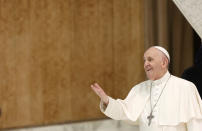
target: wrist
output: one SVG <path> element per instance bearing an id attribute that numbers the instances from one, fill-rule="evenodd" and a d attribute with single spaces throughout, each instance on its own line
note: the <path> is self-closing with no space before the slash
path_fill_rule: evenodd
<path id="1" fill-rule="evenodd" d="M 105 105 L 108 105 L 109 101 L 109 99 L 107 95 L 104 100 L 102 100 Z"/>

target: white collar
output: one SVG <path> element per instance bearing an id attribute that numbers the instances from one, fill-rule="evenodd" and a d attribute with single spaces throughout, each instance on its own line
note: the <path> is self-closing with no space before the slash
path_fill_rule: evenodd
<path id="1" fill-rule="evenodd" d="M 152 85 L 157 85 L 161 84 L 167 80 L 170 76 L 171 75 L 168 70 L 160 79 L 156 80 L 152 81 L 154 80 L 150 80 L 152 83 Z"/>

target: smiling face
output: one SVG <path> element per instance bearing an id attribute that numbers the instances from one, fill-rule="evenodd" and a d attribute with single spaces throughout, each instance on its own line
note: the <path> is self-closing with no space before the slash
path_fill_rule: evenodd
<path id="1" fill-rule="evenodd" d="M 168 60 L 164 54 L 159 50 L 153 47 L 149 48 L 144 54 L 144 69 L 148 79 L 153 80 L 155 80 L 159 79 L 167 72 Z"/>

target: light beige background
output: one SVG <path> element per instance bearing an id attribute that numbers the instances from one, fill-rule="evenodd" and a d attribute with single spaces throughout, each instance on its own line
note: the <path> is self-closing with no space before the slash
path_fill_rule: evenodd
<path id="1" fill-rule="evenodd" d="M 74 121 L 79 121 L 102 118 L 104 117 L 99 110 L 99 98 L 90 90 L 90 85 L 93 81 L 97 81 L 106 91 L 110 95 L 117 98 L 118 96 L 122 98 L 126 96 L 131 87 L 145 78 L 143 71 L 144 33 L 144 29 L 143 0 L 0 0 L 0 101 L 0 107 L 2 110 L 2 114 L 0 118 L 0 128 L 7 128 L 58 123 Z"/>

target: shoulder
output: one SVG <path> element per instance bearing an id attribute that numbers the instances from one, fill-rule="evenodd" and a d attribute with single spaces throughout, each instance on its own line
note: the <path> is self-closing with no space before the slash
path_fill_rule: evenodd
<path id="1" fill-rule="evenodd" d="M 172 74 L 171 80 L 171 84 L 173 84 L 175 88 L 177 87 L 183 89 L 183 90 L 186 89 L 190 89 L 195 88 L 195 87 L 194 83 L 193 83 L 190 81 L 180 78 L 176 76 L 173 76 Z"/>
<path id="2" fill-rule="evenodd" d="M 132 91 L 136 91 L 140 92 L 145 91 L 148 87 L 152 86 L 149 84 L 151 84 L 150 80 L 145 80 L 147 81 L 144 81 L 136 85 L 135 84 L 131 90 Z"/>
<path id="3" fill-rule="evenodd" d="M 149 87 L 148 89 L 150 81 L 148 80 L 149 81 L 144 81 L 132 87 L 132 88 L 128 94 L 128 95 L 125 100 L 134 99 L 132 98 L 138 97 L 147 96 L 149 91 Z"/>
<path id="4" fill-rule="evenodd" d="M 192 84 L 194 84 L 192 82 L 182 78 L 172 75 L 171 79 L 173 79 L 171 80 L 177 83 L 184 84 L 189 84 L 187 85 Z"/>

